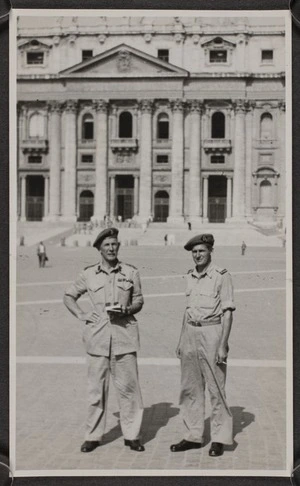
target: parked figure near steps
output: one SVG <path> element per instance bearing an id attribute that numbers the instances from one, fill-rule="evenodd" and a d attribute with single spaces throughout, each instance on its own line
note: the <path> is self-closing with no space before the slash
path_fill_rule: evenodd
<path id="1" fill-rule="evenodd" d="M 245 242 L 243 240 L 241 247 L 241 255 L 244 256 L 245 254 L 245 253 L 247 246 Z"/>
<path id="2" fill-rule="evenodd" d="M 72 314 L 85 323 L 83 338 L 86 347 L 88 366 L 88 413 L 85 440 L 81 447 L 81 452 L 90 452 L 100 445 L 104 434 L 107 410 L 110 373 L 113 379 L 117 394 L 120 408 L 120 423 L 126 445 L 135 451 L 145 451 L 139 440 L 143 411 L 142 398 L 138 379 L 137 358 L 136 354 L 139 348 L 139 335 L 137 322 L 134 315 L 140 311 L 143 305 L 143 299 L 139 274 L 135 267 L 118 260 L 119 243 L 118 238 L 118 230 L 114 228 L 109 228 L 102 231 L 96 239 L 93 246 L 100 252 L 101 257 L 100 262 L 84 269 L 79 275 L 76 281 L 65 291 L 64 302 Z M 88 291 L 92 309 L 88 312 L 84 312 L 77 303 L 77 299 Z"/>
<path id="3" fill-rule="evenodd" d="M 209 452 L 209 456 L 219 456 L 223 454 L 224 444 L 232 444 L 232 416 L 226 401 L 225 390 L 226 366 L 228 350 L 228 341 L 232 324 L 232 312 L 235 308 L 233 301 L 233 289 L 231 277 L 227 270 L 214 265 L 211 260 L 214 242 L 213 234 L 201 234 L 188 241 L 184 248 L 192 252 L 195 268 L 189 271 L 187 277 L 187 301 L 182 330 L 176 355 L 181 359 L 181 385 L 180 402 L 185 429 L 184 439 L 179 443 L 171 445 L 171 451 L 176 452 L 200 448 L 204 440 L 205 402 L 205 386 L 210 394 L 212 411 L 211 416 L 211 436 L 212 442 Z"/>
<path id="4" fill-rule="evenodd" d="M 46 258 L 46 250 L 45 246 L 42 241 L 38 244 L 37 251 L 38 259 L 39 263 L 39 267 L 45 267 Z"/>

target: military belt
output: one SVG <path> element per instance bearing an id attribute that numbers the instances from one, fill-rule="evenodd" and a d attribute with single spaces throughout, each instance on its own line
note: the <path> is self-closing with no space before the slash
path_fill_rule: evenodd
<path id="1" fill-rule="evenodd" d="M 189 325 L 191 325 L 195 327 L 202 327 L 206 326 L 215 325 L 221 324 L 221 319 L 219 318 L 217 319 L 206 321 L 202 320 L 198 321 L 191 321 L 189 320 L 187 321 Z"/>

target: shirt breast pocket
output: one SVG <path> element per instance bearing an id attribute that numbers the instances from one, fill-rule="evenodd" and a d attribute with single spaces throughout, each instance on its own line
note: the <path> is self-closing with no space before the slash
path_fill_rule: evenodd
<path id="1" fill-rule="evenodd" d="M 133 290 L 133 284 L 132 282 L 128 280 L 123 280 L 125 281 L 117 282 L 117 289 L 118 303 L 126 307 L 130 305 L 131 301 L 131 298 Z"/>
<path id="2" fill-rule="evenodd" d="M 93 283 L 89 285 L 88 289 L 92 299 L 95 304 L 104 304 L 105 302 L 105 288 L 104 283 Z"/>
<path id="3" fill-rule="evenodd" d="M 216 305 L 217 301 L 217 294 L 211 290 L 200 289 L 194 294 L 193 301 L 193 305 L 197 307 L 197 308 L 210 309 L 214 309 Z"/>

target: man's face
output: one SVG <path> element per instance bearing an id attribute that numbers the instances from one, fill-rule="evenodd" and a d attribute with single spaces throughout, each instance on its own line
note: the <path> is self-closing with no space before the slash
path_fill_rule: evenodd
<path id="1" fill-rule="evenodd" d="M 101 255 L 104 260 L 110 263 L 115 261 L 117 258 L 119 247 L 119 243 L 116 237 L 106 237 L 102 242 L 99 249 Z"/>
<path id="2" fill-rule="evenodd" d="M 210 262 L 211 258 L 212 249 L 210 249 L 204 244 L 198 244 L 193 247 L 192 252 L 193 259 L 196 265 L 199 266 L 204 267 Z"/>

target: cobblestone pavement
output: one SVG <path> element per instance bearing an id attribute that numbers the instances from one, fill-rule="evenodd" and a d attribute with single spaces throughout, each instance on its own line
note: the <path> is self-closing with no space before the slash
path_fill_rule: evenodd
<path id="1" fill-rule="evenodd" d="M 285 255 L 281 248 L 248 249 L 243 258 L 239 248 L 219 248 L 215 250 L 214 261 L 224 266 L 232 273 L 236 292 L 237 309 L 230 341 L 230 357 L 228 369 L 227 395 L 234 419 L 234 445 L 226 448 L 223 457 L 209 458 L 209 401 L 207 407 L 205 442 L 203 449 L 171 454 L 169 444 L 181 440 L 183 428 L 178 403 L 180 371 L 174 352 L 179 336 L 185 299 L 183 274 L 192 267 L 190 254 L 176 247 L 148 248 L 121 248 L 120 258 L 137 265 L 141 272 L 145 305 L 139 316 L 141 343 L 139 369 L 145 409 L 142 430 L 142 438 L 146 448 L 145 453 L 136 453 L 124 447 L 120 429 L 117 403 L 113 385 L 110 391 L 107 431 L 103 445 L 89 454 L 80 453 L 80 446 L 83 440 L 86 408 L 86 379 L 85 356 L 81 339 L 82 326 L 64 307 L 61 301 L 64 288 L 84 266 L 97 261 L 96 249 L 48 247 L 49 265 L 44 269 L 38 269 L 35 248 L 18 249 L 17 326 L 17 403 L 16 426 L 16 470 L 92 470 L 99 474 L 103 471 L 122 470 L 128 471 L 157 470 L 196 472 L 222 470 L 277 471 L 286 469 L 286 406 L 285 401 L 286 379 L 285 356 Z M 83 301 L 82 306 L 88 306 L 88 301 Z"/>

